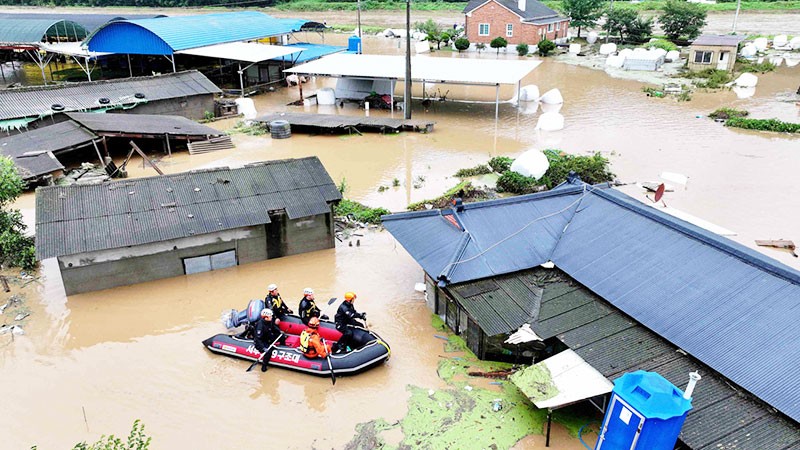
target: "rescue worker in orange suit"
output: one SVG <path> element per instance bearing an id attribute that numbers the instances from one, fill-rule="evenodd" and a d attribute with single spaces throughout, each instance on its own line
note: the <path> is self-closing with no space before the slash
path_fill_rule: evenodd
<path id="1" fill-rule="evenodd" d="M 346 351 L 353 343 L 353 332 L 349 325 L 357 326 L 362 325 L 355 319 L 366 320 L 366 314 L 357 312 L 354 307 L 353 303 L 357 296 L 354 292 L 347 292 L 344 296 L 345 301 L 340 305 L 335 316 L 336 329 L 342 333 L 342 337 L 334 346 L 334 353 L 340 353 Z"/>
<path id="2" fill-rule="evenodd" d="M 319 334 L 318 330 L 320 323 L 320 319 L 316 317 L 312 317 L 309 321 L 308 328 L 301 333 L 300 340 L 300 349 L 307 358 L 326 358 L 328 355 L 328 351 Z"/>
<path id="3" fill-rule="evenodd" d="M 275 316 L 279 319 L 283 320 L 286 314 L 293 314 L 293 312 L 282 299 L 278 291 L 278 287 L 275 283 L 268 286 L 268 293 L 265 299 L 266 306 L 272 309 Z"/>
<path id="4" fill-rule="evenodd" d="M 309 288 L 304 288 L 304 295 L 299 304 L 299 314 L 302 321 L 305 325 L 309 325 L 309 320 L 313 317 L 320 317 L 321 312 L 315 302 L 313 289 Z"/>
<path id="5" fill-rule="evenodd" d="M 283 344 L 285 341 L 285 337 L 278 326 L 280 319 L 275 318 L 272 310 L 268 308 L 264 308 L 260 313 L 262 320 L 257 321 L 253 338 L 256 349 L 263 354 L 261 361 L 262 365 L 261 371 L 264 372 L 267 370 L 268 364 L 271 358 L 272 349 L 270 347 L 274 342 Z"/>

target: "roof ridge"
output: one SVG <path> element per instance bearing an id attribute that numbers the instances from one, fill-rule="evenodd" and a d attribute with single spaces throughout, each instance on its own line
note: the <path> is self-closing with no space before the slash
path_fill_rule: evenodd
<path id="1" fill-rule="evenodd" d="M 25 86 L 0 90 L 0 95 L 4 92 L 14 93 L 47 90 L 55 90 L 72 87 L 81 86 L 107 84 L 112 84 L 163 78 L 166 77 L 173 77 L 198 73 L 199 71 L 192 69 L 177 72 L 154 75 L 149 75 L 125 78 L 121 78 L 105 80 L 86 81 L 74 83 L 67 82 L 67 83 L 38 86 Z"/>

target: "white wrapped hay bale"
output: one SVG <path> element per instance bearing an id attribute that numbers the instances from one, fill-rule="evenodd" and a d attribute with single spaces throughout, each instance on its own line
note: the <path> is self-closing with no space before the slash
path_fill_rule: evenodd
<path id="1" fill-rule="evenodd" d="M 529 150 L 516 159 L 509 169 L 524 176 L 531 177 L 537 179 L 541 178 L 546 172 L 549 167 L 549 161 L 542 151 L 536 150 Z"/>
<path id="2" fill-rule="evenodd" d="M 330 88 L 322 88 L 317 91 L 317 101 L 319 105 L 334 105 L 336 101 L 334 89 Z"/>
<path id="3" fill-rule="evenodd" d="M 569 47 L 569 53 L 572 54 L 577 54 L 581 52 L 581 44 L 576 44 L 578 43 L 574 44 L 570 44 Z"/>
<path id="4" fill-rule="evenodd" d="M 652 59 L 656 59 L 660 57 L 665 57 L 665 59 L 668 53 L 667 51 L 661 48 L 651 48 L 650 51 L 655 57 Z"/>
<path id="5" fill-rule="evenodd" d="M 793 50 L 800 50 L 800 36 L 796 36 L 789 41 L 789 45 L 792 49 Z"/>
<path id="6" fill-rule="evenodd" d="M 247 120 L 254 120 L 257 116 L 257 111 L 254 104 L 253 100 L 249 98 L 238 98 L 234 100 L 237 105 L 238 111 Z"/>
<path id="7" fill-rule="evenodd" d="M 550 131 L 556 131 L 560 130 L 564 128 L 564 117 L 560 113 L 554 112 L 544 112 L 539 118 L 536 127 L 537 130 Z"/>
<path id="8" fill-rule="evenodd" d="M 757 53 L 757 49 L 754 44 L 750 43 L 748 43 L 741 49 L 740 54 L 742 56 L 746 58 L 750 58 L 754 57 Z"/>
<path id="9" fill-rule="evenodd" d="M 558 112 L 562 109 L 563 103 L 555 104 L 546 104 L 542 103 L 541 105 L 541 109 L 543 113 L 554 112 Z"/>
<path id="10" fill-rule="evenodd" d="M 680 60 L 680 52 L 676 50 L 675 50 L 667 52 L 665 58 L 666 60 L 670 62 L 676 62 Z"/>
<path id="11" fill-rule="evenodd" d="M 794 67 L 800 64 L 800 54 L 796 57 L 790 56 L 786 56 L 785 58 L 785 62 L 787 67 Z"/>
<path id="12" fill-rule="evenodd" d="M 598 38 L 598 33 L 594 31 L 590 31 L 588 34 L 586 39 L 589 44 L 593 44 L 597 42 Z"/>
<path id="13" fill-rule="evenodd" d="M 559 90 L 560 89 L 555 88 L 548 91 L 540 97 L 540 101 L 545 104 L 559 104 L 563 103 L 563 97 Z"/>
<path id="14" fill-rule="evenodd" d="M 627 48 L 618 52 L 618 56 L 621 56 L 625 58 L 633 54 L 635 50 Z"/>
<path id="15" fill-rule="evenodd" d="M 626 57 L 622 55 L 609 55 L 607 58 L 605 63 L 607 67 L 617 68 L 621 68 L 624 64 Z"/>
<path id="16" fill-rule="evenodd" d="M 744 99 L 752 97 L 755 93 L 756 89 L 755 87 L 746 87 L 734 86 L 732 89 L 733 91 L 739 99 Z"/>
<path id="17" fill-rule="evenodd" d="M 786 35 L 776 35 L 773 40 L 773 46 L 776 47 L 785 47 L 788 43 L 788 36 Z"/>
<path id="18" fill-rule="evenodd" d="M 540 94 L 539 89 L 537 85 L 527 85 L 520 88 L 519 101 L 524 102 L 534 102 L 539 100 Z"/>
<path id="19" fill-rule="evenodd" d="M 756 38 L 753 43 L 756 48 L 759 52 L 762 52 L 766 50 L 768 45 L 768 40 L 769 39 L 761 37 L 763 38 Z"/>
<path id="20" fill-rule="evenodd" d="M 744 73 L 736 79 L 734 84 L 737 86 L 746 88 L 753 87 L 757 86 L 758 82 L 758 77 L 751 73 Z"/>
<path id="21" fill-rule="evenodd" d="M 533 102 L 523 102 L 519 103 L 519 109 L 520 113 L 527 115 L 532 115 L 537 113 L 539 108 L 540 103 L 535 101 Z"/>
<path id="22" fill-rule="evenodd" d="M 781 66 L 781 65 L 783 61 L 783 57 L 779 56 L 772 56 L 769 58 L 769 62 L 777 67 Z"/>
<path id="23" fill-rule="evenodd" d="M 616 44 L 612 43 L 606 43 L 608 44 L 603 44 L 600 46 L 599 53 L 602 55 L 609 55 L 616 52 L 617 48 Z"/>

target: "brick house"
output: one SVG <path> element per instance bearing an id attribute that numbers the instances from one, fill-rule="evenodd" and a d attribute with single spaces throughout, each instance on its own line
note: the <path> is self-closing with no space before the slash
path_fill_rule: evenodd
<path id="1" fill-rule="evenodd" d="M 495 37 L 504 37 L 510 46 L 522 43 L 530 45 L 536 45 L 545 37 L 550 40 L 566 37 L 568 31 L 569 19 L 560 15 L 555 11 L 536 0 L 470 0 L 464 11 L 465 17 L 465 30 L 467 39 L 472 43 L 483 43 L 488 45 Z"/>

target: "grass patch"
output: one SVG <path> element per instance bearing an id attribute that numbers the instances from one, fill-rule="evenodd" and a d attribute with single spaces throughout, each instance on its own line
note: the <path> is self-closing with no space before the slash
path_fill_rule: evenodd
<path id="1" fill-rule="evenodd" d="M 513 163 L 514 159 L 509 157 L 503 156 L 498 156 L 490 159 L 489 164 L 493 171 L 501 174 L 509 170 Z"/>
<path id="2" fill-rule="evenodd" d="M 390 211 L 382 207 L 376 208 L 372 208 L 357 202 L 343 198 L 334 208 L 334 215 L 338 217 L 348 216 L 360 222 L 375 224 L 379 224 L 381 215 L 390 214 Z"/>
<path id="3" fill-rule="evenodd" d="M 792 133 L 800 133 L 800 123 L 796 123 L 784 122 L 777 119 L 751 119 L 740 117 L 734 117 L 727 120 L 725 124 L 726 126 L 752 130 L 779 132 Z"/>
<path id="4" fill-rule="evenodd" d="M 737 61 L 736 66 L 736 71 L 744 73 L 765 73 L 775 71 L 776 65 L 768 61 L 766 61 L 759 63 L 752 61 L 743 60 L 745 61 Z"/>
<path id="5" fill-rule="evenodd" d="M 643 44 L 642 47 L 645 48 L 659 48 L 669 52 L 670 51 L 674 51 L 678 50 L 678 46 L 675 44 L 665 39 L 656 39 L 651 42 Z"/>
<path id="6" fill-rule="evenodd" d="M 458 178 L 463 178 L 481 175 L 492 173 L 492 169 L 488 165 L 484 164 L 480 164 L 472 168 L 460 169 L 456 172 L 454 176 Z"/>
<path id="7" fill-rule="evenodd" d="M 689 71 L 683 74 L 682 77 L 693 79 L 700 79 L 693 81 L 694 85 L 700 88 L 716 89 L 724 86 L 724 85 L 732 80 L 732 74 L 723 70 L 711 69 L 707 69 L 702 71 Z"/>
<path id="8" fill-rule="evenodd" d="M 246 125 L 242 120 L 236 124 L 237 125 L 226 133 L 231 134 L 243 134 L 253 136 L 260 136 L 268 134 L 266 127 L 259 124 L 255 122 L 251 125 Z"/>
<path id="9" fill-rule="evenodd" d="M 340 33 L 350 33 L 356 31 L 356 25 L 346 24 L 334 24 L 328 26 L 332 31 Z M 373 26 L 368 26 L 362 25 L 361 29 L 363 34 L 377 34 L 383 32 L 385 29 L 385 27 Z"/>
<path id="10" fill-rule="evenodd" d="M 488 194 L 484 191 L 473 186 L 471 182 L 467 181 L 462 181 L 439 197 L 432 199 L 416 202 L 408 205 L 408 211 L 417 211 L 426 209 L 425 205 L 430 204 L 434 208 L 444 208 L 448 206 L 453 198 L 457 196 L 461 197 L 463 201 L 478 201 L 488 199 Z"/>
<path id="11" fill-rule="evenodd" d="M 714 119 L 720 119 L 725 120 L 736 117 L 745 117 L 749 115 L 749 112 L 745 110 L 740 110 L 726 107 L 715 110 L 714 112 L 710 113 L 708 117 Z"/>

